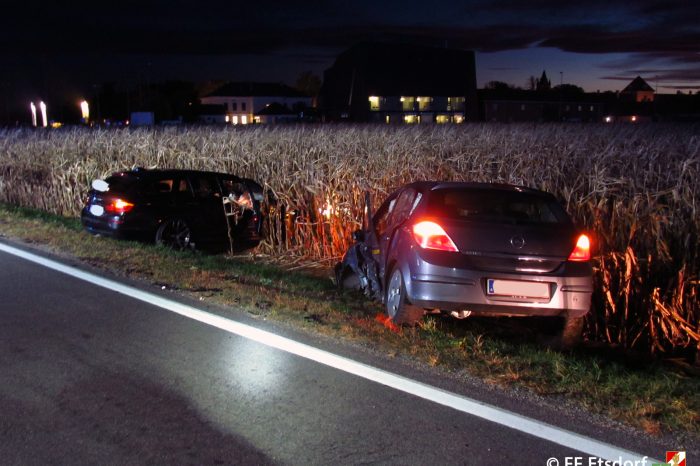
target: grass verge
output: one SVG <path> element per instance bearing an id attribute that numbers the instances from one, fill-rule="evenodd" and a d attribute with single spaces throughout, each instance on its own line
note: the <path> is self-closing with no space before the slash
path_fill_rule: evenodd
<path id="1" fill-rule="evenodd" d="M 403 355 L 431 365 L 479 377 L 492 384 L 525 387 L 542 396 L 565 398 L 593 412 L 605 415 L 654 434 L 687 432 L 696 437 L 700 432 L 700 377 L 693 377 L 659 361 L 635 361 L 607 351 L 584 346 L 574 353 L 559 353 L 546 348 L 539 343 L 532 319 L 470 319 L 461 321 L 429 316 L 417 328 L 395 329 L 387 327 L 381 318 L 381 307 L 356 296 L 338 294 L 330 280 L 330 273 L 292 271 L 253 255 L 237 257 L 179 253 L 150 245 L 94 237 L 82 231 L 79 221 L 37 211 L 0 204 L 0 235 L 42 245 L 114 273 L 142 279 L 227 306 L 233 306 L 253 315 L 287 323 L 307 330 L 372 346 L 389 355 Z"/>

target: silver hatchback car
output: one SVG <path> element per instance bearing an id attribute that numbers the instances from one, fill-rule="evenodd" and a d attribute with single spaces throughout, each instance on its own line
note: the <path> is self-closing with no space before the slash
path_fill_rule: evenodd
<path id="1" fill-rule="evenodd" d="M 574 345 L 581 336 L 584 316 L 589 312 L 593 288 L 589 238 L 577 229 L 564 209 L 551 194 L 526 187 L 498 184 L 450 182 L 418 182 L 404 186 L 389 196 L 373 216 L 369 211 L 369 196 L 362 230 L 353 233 L 355 243 L 336 267 L 337 284 L 344 289 L 359 289 L 384 303 L 388 317 L 396 324 L 415 324 L 427 310 L 445 312 L 461 319 L 470 315 L 530 316 L 548 316 L 564 318 L 559 345 L 566 347 Z"/>

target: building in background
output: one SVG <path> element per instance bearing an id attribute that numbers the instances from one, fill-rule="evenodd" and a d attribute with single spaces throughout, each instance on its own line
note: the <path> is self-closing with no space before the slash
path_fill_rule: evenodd
<path id="1" fill-rule="evenodd" d="M 337 57 L 332 67 L 326 70 L 320 96 L 322 111 L 327 121 L 379 122 L 386 123 L 458 123 L 477 120 L 478 108 L 476 100 L 476 78 L 474 53 L 470 51 L 401 44 L 362 43 L 348 49 Z"/>
<path id="2" fill-rule="evenodd" d="M 655 92 L 654 90 L 642 77 L 638 76 L 620 92 L 620 96 L 621 100 L 630 101 L 639 103 L 646 102 L 654 102 Z"/>
<path id="3" fill-rule="evenodd" d="M 497 82 L 498 86 L 493 86 L 478 90 L 480 113 L 481 120 L 492 122 L 592 122 L 619 123 L 642 123 L 656 121 L 700 121 L 700 96 L 684 94 L 656 94 L 653 88 L 642 78 L 638 76 L 634 79 L 619 92 L 604 92 L 586 93 L 580 87 L 570 84 L 565 84 L 552 87 L 538 85 L 547 78 L 544 72 L 534 90 L 524 90 L 510 86 L 505 83 Z"/>
<path id="4" fill-rule="evenodd" d="M 198 115 L 198 120 L 200 123 L 211 124 L 222 124 L 226 123 L 229 117 L 228 117 L 225 104 L 202 104 L 197 107 Z"/>
<path id="5" fill-rule="evenodd" d="M 564 87 L 556 86 L 546 90 L 527 90 L 511 88 L 503 89 L 482 89 L 478 91 L 480 107 L 480 117 L 483 121 L 494 122 L 602 122 L 609 111 L 609 106 L 606 102 L 610 95 L 605 96 L 599 93 L 586 93 L 576 90 L 575 86 Z M 616 94 L 610 94 L 614 100 Z"/>
<path id="6" fill-rule="evenodd" d="M 256 123 L 265 124 L 269 124 L 292 123 L 300 121 L 303 116 L 300 112 L 297 112 L 284 105 L 277 103 L 272 103 L 267 106 L 255 114 L 254 118 Z"/>
<path id="7" fill-rule="evenodd" d="M 312 98 L 284 84 L 272 83 L 234 82 L 223 85 L 200 99 L 202 106 L 218 105 L 224 107 L 224 118 L 227 123 L 244 125 L 254 123 L 270 122 L 269 118 L 265 120 L 259 113 L 272 105 L 285 107 L 303 117 L 303 112 L 312 106 Z M 293 120 L 288 116 L 285 121 Z"/>

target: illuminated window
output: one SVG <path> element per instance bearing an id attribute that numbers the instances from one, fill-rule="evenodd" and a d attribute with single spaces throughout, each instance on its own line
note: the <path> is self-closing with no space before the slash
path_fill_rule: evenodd
<path id="1" fill-rule="evenodd" d="M 259 116 L 255 116 L 253 121 L 255 122 L 253 123 L 261 123 L 261 118 Z"/>
<path id="2" fill-rule="evenodd" d="M 237 125 L 238 123 L 238 117 L 239 116 L 235 115 L 233 116 L 232 117 L 232 124 Z"/>
<path id="3" fill-rule="evenodd" d="M 415 115 L 404 115 L 404 122 L 408 124 L 420 123 L 419 122 L 419 117 Z"/>
<path id="4" fill-rule="evenodd" d="M 388 115 L 386 115 L 385 118 L 386 123 L 389 124 L 390 122 L 390 116 Z"/>
<path id="5" fill-rule="evenodd" d="M 228 123 L 229 123 L 230 119 L 229 115 L 226 115 L 225 118 L 225 122 Z"/>
<path id="6" fill-rule="evenodd" d="M 242 115 L 241 118 L 241 124 L 246 125 L 248 121 L 247 120 L 247 115 Z"/>
<path id="7" fill-rule="evenodd" d="M 450 121 L 450 117 L 447 115 L 437 115 L 436 118 L 436 123 L 441 124 L 449 123 Z"/>
<path id="8" fill-rule="evenodd" d="M 464 116 L 462 115 L 454 115 L 454 122 L 459 124 L 464 122 Z"/>
<path id="9" fill-rule="evenodd" d="M 450 111 L 460 111 L 464 109 L 465 97 L 448 97 L 447 110 Z"/>
<path id="10" fill-rule="evenodd" d="M 371 96 L 369 97 L 370 109 L 372 111 L 378 111 L 379 109 L 379 97 L 377 96 Z"/>
<path id="11" fill-rule="evenodd" d="M 400 101 L 402 102 L 402 110 L 405 111 L 413 111 L 414 109 L 415 101 L 415 97 L 401 97 Z"/>
<path id="12" fill-rule="evenodd" d="M 431 103 L 433 99 L 431 97 L 423 96 L 421 97 L 417 97 L 417 101 L 419 105 L 419 111 L 425 111 L 430 110 Z"/>

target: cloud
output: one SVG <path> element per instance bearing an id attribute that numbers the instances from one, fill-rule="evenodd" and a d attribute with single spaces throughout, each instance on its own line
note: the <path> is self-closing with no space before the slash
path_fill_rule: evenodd
<path id="1" fill-rule="evenodd" d="M 609 78 L 621 79 L 636 74 L 662 74 L 686 81 L 697 79 L 696 67 L 700 62 L 698 47 L 700 43 L 700 2 L 683 0 L 593 0 L 583 3 L 564 3 L 559 0 L 508 0 L 497 2 L 478 0 L 456 3 L 452 0 L 436 0 L 429 5 L 419 0 L 390 0 L 383 2 L 360 0 L 349 2 L 313 0 L 258 0 L 251 2 L 212 1 L 200 6 L 186 0 L 122 1 L 117 8 L 107 3 L 79 0 L 75 2 L 52 2 L 39 9 L 27 2 L 19 2 L 0 17 L 0 51 L 7 56 L 40 62 L 45 56 L 72 55 L 157 55 L 162 56 L 195 55 L 204 56 L 261 55 L 272 57 L 294 50 L 308 49 L 297 58 L 307 64 L 323 64 L 343 49 L 362 41 L 397 41 L 496 52 L 537 47 L 551 47 L 567 52 L 594 54 L 629 54 L 628 59 L 611 61 L 603 65 Z"/>
<path id="2" fill-rule="evenodd" d="M 687 68 L 683 69 L 664 69 L 642 70 L 632 70 L 623 72 L 618 75 L 612 75 L 602 76 L 598 79 L 620 81 L 625 81 L 629 82 L 637 76 L 641 76 L 648 81 L 653 81 L 657 83 L 663 83 L 663 87 L 684 88 L 693 89 L 700 88 L 700 85 L 697 84 L 700 80 L 700 68 Z M 683 83 L 696 83 L 696 84 L 681 84 Z M 670 87 L 669 83 L 674 85 Z"/>
<path id="3" fill-rule="evenodd" d="M 633 80 L 636 76 L 601 76 L 599 79 L 609 80 L 624 81 L 628 82 Z"/>

